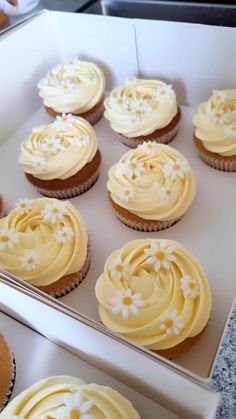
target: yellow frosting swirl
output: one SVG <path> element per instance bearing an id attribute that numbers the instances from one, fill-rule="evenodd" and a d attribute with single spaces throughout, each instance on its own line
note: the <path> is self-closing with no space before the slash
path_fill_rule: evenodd
<path id="1" fill-rule="evenodd" d="M 76 114 L 80 114 L 88 111 L 94 107 L 103 97 L 105 89 L 105 79 L 102 71 L 96 64 L 84 61 L 80 61 L 76 58 L 72 58 L 63 65 L 60 64 L 49 71 L 45 78 L 41 79 L 38 84 L 39 92 L 39 96 L 43 98 L 44 105 L 51 108 L 60 113 L 66 112 L 64 113 L 72 112 Z"/>
<path id="2" fill-rule="evenodd" d="M 25 172 L 31 174 L 37 178 L 42 180 L 61 179 L 66 179 L 74 175 L 82 169 L 86 164 L 92 160 L 97 150 L 97 141 L 95 132 L 89 123 L 85 120 L 68 114 L 69 115 L 58 116 L 56 121 L 49 125 L 36 127 L 28 138 L 25 139 L 21 145 L 21 154 L 19 161 L 23 164 Z"/>
<path id="3" fill-rule="evenodd" d="M 105 111 L 104 116 L 108 119 L 113 130 L 129 138 L 133 138 L 149 134 L 168 125 L 177 113 L 177 106 L 175 93 L 171 86 L 157 80 L 148 80 L 131 78 L 127 80 L 125 85 L 115 89 L 111 92 L 110 97 L 106 99 L 104 103 L 105 107 Z"/>
<path id="4" fill-rule="evenodd" d="M 204 147 L 209 151 L 224 156 L 236 156 L 236 89 L 231 90 L 214 90 L 212 95 L 207 102 L 201 103 L 198 109 L 198 113 L 194 116 L 193 121 L 196 128 L 195 131 L 196 137 L 202 141 Z"/>
<path id="5" fill-rule="evenodd" d="M 193 199 L 195 192 L 195 181 L 193 173 L 186 159 L 176 150 L 166 145 L 158 144 L 154 142 L 145 142 L 133 150 L 129 151 L 122 156 L 118 163 L 111 167 L 108 173 L 109 179 L 107 183 L 107 187 L 111 195 L 112 200 L 120 206 L 126 209 L 140 217 L 147 220 L 157 220 L 164 221 L 173 220 L 182 216 L 189 206 Z"/>
<path id="6" fill-rule="evenodd" d="M 59 419 L 61 418 L 68 419 L 140 419 L 139 415 L 130 402 L 118 392 L 109 387 L 95 384 L 86 384 L 80 379 L 68 376 L 53 376 L 41 380 L 24 391 L 14 398 L 7 406 L 0 415 L 1 419 L 7 419 L 11 418 L 20 419 Z"/>
<path id="7" fill-rule="evenodd" d="M 99 303 L 99 314 L 102 322 L 110 329 L 121 334 L 135 343 L 154 350 L 161 350 L 173 347 L 180 343 L 187 338 L 196 336 L 203 330 L 209 319 L 211 308 L 211 295 L 208 283 L 204 273 L 199 263 L 180 243 L 170 240 L 160 240 L 142 239 L 132 241 L 110 255 L 106 261 L 104 271 L 97 281 L 95 290 L 97 299 Z"/>
<path id="8" fill-rule="evenodd" d="M 22 199 L 17 203 L 15 208 L 4 218 L 0 220 L 0 267 L 19 278 L 35 286 L 45 286 L 53 283 L 62 277 L 80 271 L 85 262 L 87 253 L 88 237 L 85 224 L 80 214 L 68 200 L 64 202 L 49 198 L 42 198 L 32 200 Z"/>

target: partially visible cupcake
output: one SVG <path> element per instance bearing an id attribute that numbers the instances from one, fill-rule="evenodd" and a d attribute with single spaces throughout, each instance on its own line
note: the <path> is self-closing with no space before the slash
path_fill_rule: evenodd
<path id="1" fill-rule="evenodd" d="M 5 211 L 4 206 L 4 201 L 2 195 L 0 195 L 0 217 L 1 219 L 4 215 L 4 209 Z"/>
<path id="2" fill-rule="evenodd" d="M 165 144 L 169 143 L 175 136 L 177 132 L 181 115 L 176 100 L 176 96 L 172 86 L 158 80 L 150 80 L 131 78 L 126 81 L 125 85 L 114 89 L 104 103 L 105 107 L 105 111 L 104 115 L 109 121 L 112 129 L 117 133 L 121 135 L 121 141 L 128 146 L 134 148 L 146 141 L 154 141 Z"/>
<path id="3" fill-rule="evenodd" d="M 0 410 L 6 406 L 10 398 L 14 386 L 15 378 L 15 363 L 13 355 L 6 340 L 4 336 L 0 332 Z"/>
<path id="4" fill-rule="evenodd" d="M 19 160 L 23 165 L 27 179 L 44 195 L 59 199 L 70 198 L 83 193 L 90 189 L 98 179 L 101 160 L 101 154 L 97 146 L 97 140 L 95 132 L 89 123 L 85 120 L 68 114 L 61 117 L 58 116 L 56 121 L 49 125 L 45 125 L 34 128 L 29 137 L 25 139 L 21 145 L 21 155 Z"/>
<path id="5" fill-rule="evenodd" d="M 10 20 L 7 14 L 0 12 L 0 30 L 2 30 L 8 27 L 10 23 Z"/>
<path id="6" fill-rule="evenodd" d="M 171 240 L 155 239 L 142 239 L 129 242 L 120 249 L 112 253 L 105 262 L 104 270 L 97 281 L 95 289 L 97 299 L 99 303 L 99 315 L 105 326 L 137 344 L 143 346 L 169 358 L 174 358 L 178 357 L 191 348 L 201 336 L 209 320 L 211 309 L 211 294 L 207 279 L 198 261 L 179 243 Z"/>
<path id="7" fill-rule="evenodd" d="M 90 260 L 88 245 L 88 236 L 85 224 L 81 215 L 69 201 L 62 202 L 51 198 L 41 198 L 33 200 L 20 199 L 15 208 L 4 218 L 0 220 L 0 267 L 25 282 L 34 286 L 52 296 L 57 297 L 63 296 L 74 289 L 85 277 L 89 268 Z"/>
<path id="8" fill-rule="evenodd" d="M 45 77 L 38 82 L 39 95 L 42 99 L 46 109 L 50 116 L 55 117 L 64 113 L 71 113 L 85 119 L 93 125 L 102 118 L 104 109 L 103 103 L 104 99 L 105 85 L 105 79 L 102 71 L 95 63 L 78 60 L 76 57 L 69 60 L 64 64 L 60 64 L 50 70 Z"/>
<path id="9" fill-rule="evenodd" d="M 195 179 L 189 164 L 183 155 L 176 150 L 166 145 L 158 144 L 154 142 L 145 142 L 133 150 L 129 151 L 122 156 L 118 163 L 111 167 L 108 173 L 109 178 L 107 185 L 111 204 L 118 218 L 126 225 L 137 230 L 144 231 L 158 231 L 169 227 L 181 219 L 193 200 L 195 193 Z"/>
<path id="10" fill-rule="evenodd" d="M 140 416 L 129 400 L 113 389 L 109 387 L 95 384 L 86 384 L 81 379 L 69 376 L 52 376 L 41 380 L 32 385 L 13 399 L 0 415 L 0 419 L 8 419 L 17 417 L 19 419 L 33 418 L 78 419 L 140 419 Z"/>
<path id="11" fill-rule="evenodd" d="M 194 136 L 194 142 L 198 153 L 201 159 L 208 165 L 216 169 L 229 172 L 236 172 L 236 89 L 232 89 L 230 90 L 214 90 L 207 102 L 201 103 L 198 109 L 198 113 L 193 117 L 193 123 L 195 127 Z"/>

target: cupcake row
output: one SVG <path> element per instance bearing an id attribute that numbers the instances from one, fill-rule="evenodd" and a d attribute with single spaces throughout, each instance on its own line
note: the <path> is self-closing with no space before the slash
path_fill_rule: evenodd
<path id="1" fill-rule="evenodd" d="M 106 106 L 104 115 L 110 123 L 112 129 L 119 134 L 122 142 L 130 147 L 136 147 L 144 141 L 155 141 L 166 144 L 170 142 L 176 135 L 181 117 L 181 112 L 176 100 L 176 95 L 172 86 L 158 80 L 152 80 L 138 79 L 134 77 L 127 79 L 124 85 L 113 90 L 105 101 L 105 78 L 101 69 L 94 63 L 82 61 L 74 58 L 51 69 L 44 78 L 38 82 L 39 94 L 43 99 L 46 110 L 51 116 L 55 117 L 64 113 L 71 113 L 86 119 L 92 124 L 96 123 L 103 115 L 103 107 Z M 200 105 L 198 111 L 193 120 L 195 129 L 193 136 L 197 151 L 201 159 L 210 166 L 220 170 L 229 171 L 236 171 L 236 89 L 229 90 L 213 90 L 211 97 Z"/>

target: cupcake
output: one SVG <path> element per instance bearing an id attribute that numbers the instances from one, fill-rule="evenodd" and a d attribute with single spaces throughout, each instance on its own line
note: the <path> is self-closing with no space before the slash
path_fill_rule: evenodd
<path id="1" fill-rule="evenodd" d="M 207 102 L 201 103 L 198 109 L 198 113 L 193 117 L 193 123 L 195 127 L 194 136 L 194 142 L 198 153 L 201 159 L 208 165 L 215 169 L 230 172 L 236 172 L 236 89 L 230 90 L 214 90 L 212 95 Z"/>
<path id="2" fill-rule="evenodd" d="M 50 116 L 55 117 L 64 113 L 71 113 L 87 120 L 90 124 L 94 125 L 102 118 L 104 109 L 103 104 L 104 99 L 105 83 L 104 75 L 100 68 L 94 63 L 83 61 L 74 58 L 67 61 L 64 65 L 60 64 L 50 70 L 44 78 L 38 82 L 39 95 L 43 100 L 46 110 Z"/>
<path id="3" fill-rule="evenodd" d="M 4 201 L 2 195 L 0 195 L 0 217 L 1 219 L 4 215 Z"/>
<path id="4" fill-rule="evenodd" d="M 9 400 L 14 386 L 15 378 L 15 364 L 14 359 L 8 344 L 4 337 L 0 332 L 0 378 L 1 376 L 0 383 L 0 410 L 5 407 Z"/>
<path id="5" fill-rule="evenodd" d="M 56 121 L 49 125 L 44 125 L 34 128 L 31 134 L 25 139 L 21 145 L 21 154 L 19 160 L 23 165 L 27 179 L 44 195 L 58 199 L 65 198 L 70 198 L 83 193 L 93 186 L 98 178 L 101 159 L 101 154 L 97 146 L 96 134 L 91 126 L 86 120 L 69 114 L 62 117 L 58 116 Z"/>
<path id="6" fill-rule="evenodd" d="M 13 399 L 0 415 L 1 419 L 7 419 L 15 417 L 19 419 L 34 418 L 53 418 L 58 419 L 60 418 L 81 419 L 140 419 L 140 416 L 131 403 L 126 398 L 116 391 L 109 387 L 95 384 L 86 384 L 81 379 L 69 376 L 53 376 L 41 380 L 28 388 Z"/>
<path id="7" fill-rule="evenodd" d="M 111 167 L 108 174 L 109 178 L 107 185 L 111 204 L 118 218 L 126 225 L 137 230 L 144 231 L 158 231 L 169 227 L 177 222 L 185 213 L 192 201 L 195 193 L 195 182 L 193 173 L 186 159 L 176 150 L 166 145 L 158 144 L 154 142 L 145 142 L 133 150 L 129 151 L 122 156 L 118 163 Z"/>
<path id="8" fill-rule="evenodd" d="M 120 334 L 135 343 L 169 358 L 176 358 L 189 349 L 197 342 L 208 322 L 211 310 L 211 292 L 205 275 L 198 261 L 179 243 L 171 240 L 152 239 L 142 239 L 129 242 L 122 248 L 111 254 L 105 262 L 104 271 L 98 279 L 95 288 L 96 295 L 99 305 L 99 315 L 101 320 L 106 327 Z"/>
<path id="9" fill-rule="evenodd" d="M 121 141 L 128 146 L 134 148 L 146 141 L 154 141 L 165 144 L 169 143 L 175 136 L 177 132 L 181 115 L 176 100 L 176 95 L 171 85 L 168 85 L 158 80 L 148 80 L 132 78 L 126 81 L 125 85 L 114 89 L 104 103 L 105 107 L 105 111 L 104 115 L 110 123 L 112 129 L 117 133 L 121 135 Z"/>
<path id="10" fill-rule="evenodd" d="M 85 277 L 89 268 L 90 260 L 88 248 L 88 236 L 85 224 L 80 214 L 71 203 L 67 201 L 63 202 L 50 198 L 41 198 L 32 200 L 24 199 L 20 199 L 15 208 L 4 218 L 0 220 L 0 267 L 11 274 L 27 283 L 32 285 L 52 296 L 57 297 L 63 296 L 74 289 Z"/>

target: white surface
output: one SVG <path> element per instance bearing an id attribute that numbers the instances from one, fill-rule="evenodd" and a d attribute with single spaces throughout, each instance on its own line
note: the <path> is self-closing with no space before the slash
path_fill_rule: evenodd
<path id="1" fill-rule="evenodd" d="M 143 419 L 156 419 L 159 417 L 162 419 L 176 419 L 180 417 L 164 408 L 156 403 L 117 380 L 113 378 L 60 347 L 9 317 L 0 312 L 0 329 L 7 339 L 15 356 L 16 364 L 16 380 L 12 397 L 15 396 L 37 381 L 48 376 L 55 375 L 70 375 L 81 378 L 88 383 L 94 382 L 98 384 L 110 386 L 121 393 L 122 395 L 130 400 L 138 411 Z"/>

